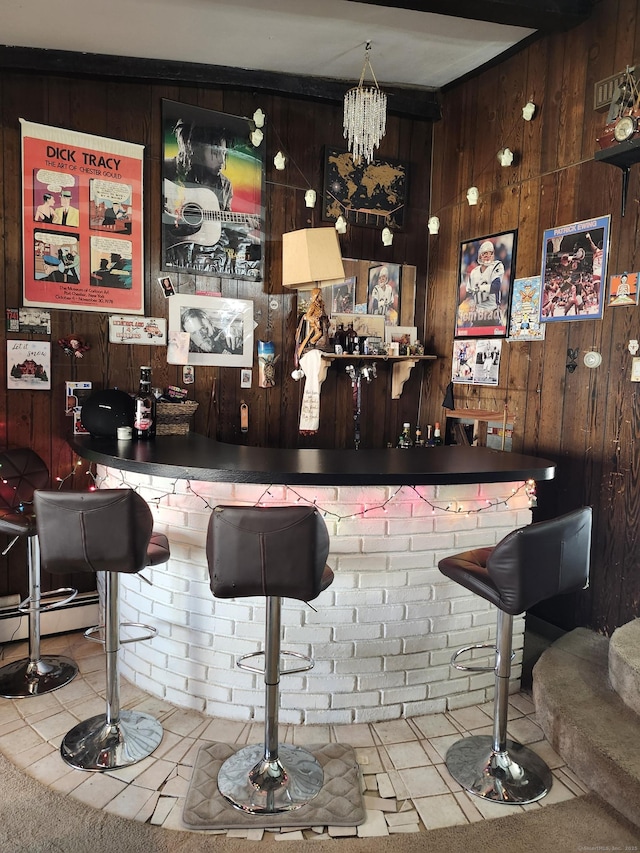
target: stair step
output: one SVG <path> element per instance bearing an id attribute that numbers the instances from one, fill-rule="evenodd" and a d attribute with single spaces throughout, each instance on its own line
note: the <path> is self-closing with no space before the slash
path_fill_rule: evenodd
<path id="1" fill-rule="evenodd" d="M 533 670 L 533 692 L 537 719 L 550 743 L 587 787 L 596 792 L 635 825 L 640 826 L 640 717 L 625 704 L 613 688 L 608 675 L 609 639 L 584 628 L 577 628 L 559 639 L 541 655 Z"/>
<path id="2" fill-rule="evenodd" d="M 615 630 L 609 644 L 609 675 L 613 687 L 623 701 L 631 710 L 640 716 L 640 619 L 636 619 Z"/>

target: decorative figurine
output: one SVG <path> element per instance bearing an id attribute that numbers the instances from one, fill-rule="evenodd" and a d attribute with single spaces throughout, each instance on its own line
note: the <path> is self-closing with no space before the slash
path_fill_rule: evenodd
<path id="1" fill-rule="evenodd" d="M 90 345 L 86 343 L 78 335 L 68 335 L 67 337 L 59 339 L 58 343 L 67 355 L 77 358 L 82 358 L 85 352 L 90 349 Z"/>
<path id="2" fill-rule="evenodd" d="M 326 346 L 328 335 L 328 320 L 320 288 L 313 288 L 309 305 L 306 312 L 300 319 L 296 335 L 296 354 L 299 360 L 306 349 L 321 349 Z M 307 325 L 306 334 L 302 338 L 305 321 Z"/>

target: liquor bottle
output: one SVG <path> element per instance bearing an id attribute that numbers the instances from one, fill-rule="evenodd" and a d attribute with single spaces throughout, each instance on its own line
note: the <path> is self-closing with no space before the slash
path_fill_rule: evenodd
<path id="1" fill-rule="evenodd" d="M 422 431 L 420 426 L 418 425 L 415 431 L 415 446 L 421 448 L 425 446 L 425 443 L 422 437 Z"/>
<path id="2" fill-rule="evenodd" d="M 397 447 L 403 449 L 407 449 L 413 447 L 413 442 L 411 436 L 411 430 L 410 423 L 407 422 L 403 424 L 403 429 L 398 441 Z"/>
<path id="3" fill-rule="evenodd" d="M 355 350 L 356 342 L 358 341 L 358 337 L 353 327 L 353 323 L 349 323 L 346 331 L 345 338 L 345 351 L 349 354 L 353 354 Z"/>
<path id="4" fill-rule="evenodd" d="M 149 440 L 154 438 L 156 433 L 156 401 L 151 390 L 151 367 L 142 365 L 140 372 L 139 390 L 134 399 L 134 417 L 133 436 L 134 440 Z"/>
<path id="5" fill-rule="evenodd" d="M 439 421 L 435 423 L 433 438 L 434 438 L 434 446 L 439 446 L 443 444 L 441 436 L 440 427 Z"/>
<path id="6" fill-rule="evenodd" d="M 428 423 L 427 428 L 426 447 L 430 447 L 434 446 L 433 431 L 432 425 Z"/>

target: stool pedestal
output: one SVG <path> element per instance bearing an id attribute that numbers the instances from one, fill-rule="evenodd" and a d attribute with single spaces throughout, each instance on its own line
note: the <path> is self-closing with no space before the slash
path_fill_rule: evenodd
<path id="1" fill-rule="evenodd" d="M 67 602 L 76 596 L 76 590 L 60 589 L 44 595 L 51 595 L 71 593 L 65 600 L 43 608 L 40 584 L 40 559 L 37 535 L 28 536 L 28 554 L 29 596 L 20 606 L 21 611 L 28 614 L 29 634 L 29 657 L 8 664 L 0 668 L 0 697 L 15 699 L 45 694 L 64 686 L 74 678 L 78 671 L 76 663 L 70 658 L 63 656 L 40 656 L 40 615 L 42 611 Z"/>
<path id="2" fill-rule="evenodd" d="M 121 645 L 119 611 L 119 574 L 115 572 L 105 572 L 105 631 L 104 642 L 106 661 L 106 711 L 78 724 L 65 735 L 60 748 L 61 756 L 65 762 L 75 768 L 90 771 L 104 771 L 128 766 L 137 762 L 151 754 L 161 742 L 163 735 L 162 725 L 152 716 L 140 712 L 120 710 L 120 685 L 118 663 L 118 653 Z"/>
<path id="3" fill-rule="evenodd" d="M 545 796 L 551 788 L 552 776 L 547 764 L 530 749 L 507 738 L 508 694 L 511 669 L 513 616 L 498 609 L 493 730 L 493 735 L 479 735 L 463 738 L 450 747 L 446 755 L 446 766 L 453 778 L 470 793 L 491 801 L 515 805 L 534 802 Z"/>
<path id="4" fill-rule="evenodd" d="M 265 649 L 264 653 L 265 707 L 265 735 L 264 746 L 250 745 L 238 751 L 224 762 L 218 773 L 218 788 L 223 797 L 239 810 L 254 814 L 271 814 L 298 809 L 310 802 L 321 790 L 324 780 L 324 773 L 316 758 L 308 751 L 300 747 L 278 744 L 278 718 L 281 641 L 281 598 L 269 595 L 266 600 Z M 283 674 L 306 671 L 313 667 L 313 662 L 306 658 L 306 665 L 286 669 Z M 255 672 L 262 672 L 256 668 L 242 664 L 242 658 L 237 665 Z M 252 653 L 244 657 L 253 657 L 260 653 Z M 305 656 L 292 653 L 283 653 L 299 657 Z"/>

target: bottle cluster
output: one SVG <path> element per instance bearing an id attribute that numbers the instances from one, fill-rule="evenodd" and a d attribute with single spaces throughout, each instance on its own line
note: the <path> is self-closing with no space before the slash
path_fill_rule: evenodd
<path id="1" fill-rule="evenodd" d="M 429 424 L 426 428 L 426 435 L 424 435 L 420 426 L 417 426 L 415 432 L 415 439 L 411 433 L 411 423 L 405 422 L 397 443 L 397 448 L 404 449 L 415 447 L 420 448 L 438 446 L 443 445 L 443 441 L 440 428 L 440 423 L 436 422 L 434 427 Z"/>

